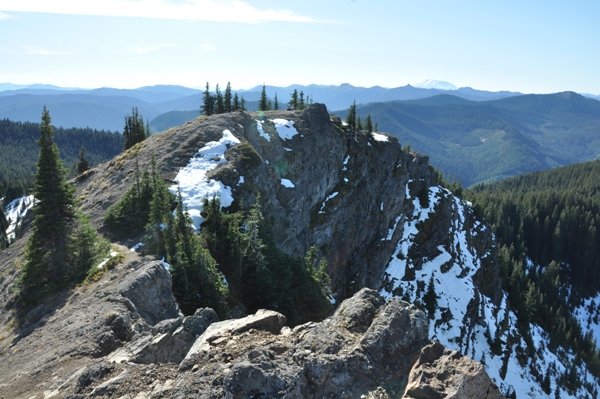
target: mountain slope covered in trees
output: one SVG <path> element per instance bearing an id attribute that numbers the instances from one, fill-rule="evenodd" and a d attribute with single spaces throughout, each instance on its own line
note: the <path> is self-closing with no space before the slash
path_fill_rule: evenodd
<path id="1" fill-rule="evenodd" d="M 357 115 L 364 117 L 369 114 L 380 129 L 396 136 L 403 145 L 410 144 L 412 149 L 428 154 L 433 164 L 445 173 L 454 176 L 466 186 L 485 181 L 492 181 L 524 173 L 592 160 L 600 154 L 600 102 L 569 92 L 545 95 L 525 95 L 484 102 L 472 102 L 456 97 L 447 95 L 412 101 L 400 101 L 357 105 Z M 335 113 L 344 118 L 346 110 Z"/>
<path id="2" fill-rule="evenodd" d="M 504 288 L 508 292 L 510 302 L 518 315 L 523 332 L 526 333 L 528 323 L 538 324 L 551 334 L 550 345 L 562 345 L 572 348 L 578 356 L 586 361 L 592 372 L 597 374 L 600 370 L 600 360 L 595 346 L 600 338 L 598 326 L 597 309 L 587 306 L 589 318 L 578 318 L 576 311 L 598 296 L 600 289 L 600 259 L 598 255 L 600 220 L 600 160 L 515 177 L 494 183 L 478 185 L 466 191 L 465 195 L 493 228 L 499 247 L 501 272 Z M 564 381 L 572 386 L 577 381 L 574 373 Z"/>
<path id="3" fill-rule="evenodd" d="M 25 195 L 33 183 L 39 151 L 36 141 L 39 137 L 40 127 L 39 123 L 21 122 L 15 122 L 4 118 L 0 123 L 0 198 L 5 197 L 5 204 L 18 197 Z M 101 131 L 88 128 L 73 128 L 69 129 L 57 128 L 55 132 L 55 141 L 60 149 L 61 157 L 67 167 L 71 167 L 78 158 L 79 153 L 82 147 L 86 148 L 85 156 L 91 165 L 107 161 L 122 151 L 123 147 L 123 136 L 117 132 Z"/>

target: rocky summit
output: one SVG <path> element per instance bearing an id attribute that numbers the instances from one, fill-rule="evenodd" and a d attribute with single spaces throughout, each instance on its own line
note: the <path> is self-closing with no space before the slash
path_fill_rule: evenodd
<path id="1" fill-rule="evenodd" d="M 264 218 L 269 222 L 277 247 L 287 254 L 302 258 L 312 246 L 328 264 L 332 307 L 328 317 L 299 325 L 288 325 L 285 316 L 274 309 L 245 313 L 242 305 L 220 320 L 214 309 L 202 308 L 184 317 L 173 294 L 171 276 L 163 262 L 134 251 L 140 236 L 135 235 L 113 243 L 125 259 L 95 282 L 64 291 L 24 314 L 19 314 L 14 287 L 19 277 L 31 219 L 23 219 L 22 236 L 3 252 L 0 267 L 0 398 L 13 398 L 277 398 L 497 398 L 524 394 L 544 398 L 539 382 L 540 371 L 552 360 L 559 369 L 561 360 L 546 354 L 542 340 L 536 341 L 542 355 L 527 361 L 516 350 L 523 342 L 501 286 L 497 250 L 491 230 L 476 215 L 472 207 L 441 186 L 426 156 L 402 148 L 398 140 L 384 133 L 349 132 L 344 123 L 317 103 L 302 111 L 236 112 L 199 118 L 146 139 L 105 164 L 98 165 L 74 180 L 79 203 L 94 227 L 103 233 L 102 218 L 135 182 L 137 169 L 150 169 L 152 157 L 161 176 L 181 195 L 197 229 L 204 218 L 200 198 L 218 194 L 224 210 L 249 209 L 260 195 Z"/>
<path id="2" fill-rule="evenodd" d="M 376 291 L 366 288 L 341 303 L 333 315 L 321 322 L 313 322 L 289 328 L 283 315 L 273 311 L 263 310 L 243 318 L 219 321 L 212 309 L 200 309 L 192 316 L 183 317 L 169 292 L 170 276 L 160 262 L 135 260 L 112 271 L 105 282 L 72 294 L 57 312 L 43 317 L 27 338 L 16 340 L 3 364 L 0 398 L 248 398 L 254 397 L 275 398 L 424 398 L 498 398 L 503 397 L 480 364 L 427 339 L 428 321 L 423 312 L 414 306 L 396 298 L 387 301 Z"/>

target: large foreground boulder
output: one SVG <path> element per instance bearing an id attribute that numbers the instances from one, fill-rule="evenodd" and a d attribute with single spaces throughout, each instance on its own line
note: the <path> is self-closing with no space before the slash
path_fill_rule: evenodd
<path id="1" fill-rule="evenodd" d="M 489 377 L 481 364 L 453 350 L 448 349 L 439 343 L 434 343 L 424 347 L 410 374 L 406 392 L 404 398 L 409 399 L 500 399 L 505 397 L 499 391 L 497 387 Z"/>

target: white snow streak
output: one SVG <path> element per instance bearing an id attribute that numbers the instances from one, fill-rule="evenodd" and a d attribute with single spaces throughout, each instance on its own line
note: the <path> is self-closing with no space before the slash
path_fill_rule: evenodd
<path id="1" fill-rule="evenodd" d="M 220 198 L 221 207 L 227 207 L 231 205 L 233 201 L 232 192 L 230 187 L 226 186 L 221 182 L 213 179 L 207 179 L 206 174 L 221 164 L 227 162 L 224 156 L 225 151 L 230 147 L 240 143 L 240 140 L 235 137 L 229 130 L 223 130 L 223 139 L 207 143 L 195 154 L 186 167 L 180 169 L 175 180 L 178 184 L 170 187 L 171 192 L 176 192 L 179 187 L 183 201 L 193 221 L 194 227 L 198 230 L 204 219 L 201 215 L 203 199 L 208 197 L 209 199 L 215 196 Z"/>

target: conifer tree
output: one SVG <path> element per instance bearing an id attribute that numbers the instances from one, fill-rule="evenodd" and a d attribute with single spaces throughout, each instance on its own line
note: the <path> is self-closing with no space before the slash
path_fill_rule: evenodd
<path id="1" fill-rule="evenodd" d="M 205 90 L 203 93 L 203 105 L 202 105 L 200 110 L 201 114 L 203 114 L 209 116 L 213 114 L 214 112 L 214 98 L 211 94 L 209 88 L 209 81 L 208 83 L 207 81 Z"/>
<path id="2" fill-rule="evenodd" d="M 150 126 L 148 119 L 146 119 L 145 132 L 145 138 L 149 138 L 152 134 Z"/>
<path id="3" fill-rule="evenodd" d="M 240 106 L 240 110 L 245 111 L 246 111 L 246 105 L 245 107 L 246 102 L 243 96 L 241 97 Z"/>
<path id="4" fill-rule="evenodd" d="M 241 107 L 240 108 L 239 98 L 237 93 L 235 93 L 233 99 L 232 110 L 235 111 L 239 110 Z"/>
<path id="5" fill-rule="evenodd" d="M 305 107 L 304 95 L 303 91 L 300 91 L 299 96 L 299 109 L 304 109 Z"/>
<path id="6" fill-rule="evenodd" d="M 62 286 L 68 277 L 68 259 L 69 229 L 75 220 L 74 197 L 74 189 L 66 180 L 66 171 L 60 158 L 58 148 L 53 139 L 54 133 L 49 112 L 44 105 L 42 116 L 42 121 L 38 143 L 40 150 L 34 186 L 34 195 L 37 202 L 33 210 L 35 221 L 33 227 L 33 232 L 27 244 L 26 255 L 26 261 L 20 281 L 25 300 L 35 301 L 47 293 Z"/>
<path id="7" fill-rule="evenodd" d="M 228 82 L 225 90 L 224 99 L 224 108 L 225 112 L 230 112 L 233 110 L 232 107 L 232 100 L 231 87 L 230 82 Z"/>
<path id="8" fill-rule="evenodd" d="M 371 117 L 369 113 L 365 119 L 365 129 L 367 132 L 368 133 L 372 133 L 373 131 L 373 127 Z"/>
<path id="9" fill-rule="evenodd" d="M 363 129 L 362 121 L 360 116 L 357 116 L 356 121 L 356 128 L 358 131 L 362 131 Z"/>
<path id="10" fill-rule="evenodd" d="M 153 196 L 150 205 L 149 221 L 146 227 L 147 234 L 145 239 L 147 248 L 150 252 L 163 256 L 167 256 L 167 241 L 170 235 L 168 229 L 172 225 L 171 220 L 173 216 L 171 212 L 171 206 L 173 198 L 159 172 L 156 160 L 152 155 L 152 162 L 151 179 Z"/>
<path id="11" fill-rule="evenodd" d="M 79 154 L 77 164 L 76 163 L 77 170 L 77 174 L 80 175 L 89 169 L 89 161 L 85 158 L 85 154 L 86 148 L 82 147 Z"/>
<path id="12" fill-rule="evenodd" d="M 355 100 L 351 106 L 350 105 L 349 111 L 347 115 L 345 120 L 348 125 L 348 130 L 349 128 L 350 133 L 354 134 L 356 130 L 356 103 Z"/>
<path id="13" fill-rule="evenodd" d="M 438 297 L 435 291 L 435 287 L 433 277 L 433 275 L 431 275 L 426 294 L 422 297 L 430 320 L 435 318 L 435 312 L 437 308 L 437 301 Z"/>
<path id="14" fill-rule="evenodd" d="M 275 110 L 279 110 L 279 105 L 277 95 L 277 93 L 275 93 L 274 98 L 274 104 L 273 109 Z"/>
<path id="15" fill-rule="evenodd" d="M 217 114 L 221 114 L 225 112 L 225 106 L 223 96 L 220 90 L 219 85 L 219 84 L 216 85 L 215 104 L 215 113 Z"/>
<path id="16" fill-rule="evenodd" d="M 295 88 L 293 92 L 291 95 L 290 102 L 289 100 L 288 104 L 292 109 L 296 109 L 298 106 L 298 93 L 296 89 Z"/>
<path id="17" fill-rule="evenodd" d="M 125 139 L 124 146 L 125 151 L 145 139 L 149 133 L 149 124 L 147 130 L 144 124 L 143 117 L 139 113 L 137 107 L 133 107 L 131 115 L 125 115 L 125 123 L 123 133 Z"/>
<path id="18" fill-rule="evenodd" d="M 264 84 L 263 85 L 261 95 L 259 102 L 258 109 L 260 111 L 265 111 L 269 109 L 269 104 L 266 92 L 266 88 Z"/>

